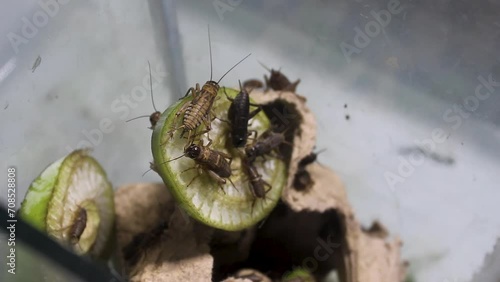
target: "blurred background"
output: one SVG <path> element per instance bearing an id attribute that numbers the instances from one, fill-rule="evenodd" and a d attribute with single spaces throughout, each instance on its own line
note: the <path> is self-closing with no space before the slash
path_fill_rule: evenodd
<path id="1" fill-rule="evenodd" d="M 4 170 L 12 166 L 17 167 L 18 181 L 17 199 L 19 205 L 32 180 L 50 163 L 79 147 L 91 146 L 115 187 L 132 182 L 161 181 L 153 172 L 142 176 L 151 161 L 149 120 L 145 118 L 125 123 L 129 119 L 154 112 L 150 97 L 148 60 L 151 64 L 155 105 L 161 112 L 184 93 L 189 86 L 207 81 L 210 75 L 207 24 L 211 30 L 214 78 L 218 78 L 248 52 L 253 55 L 226 76 L 220 85 L 237 87 L 238 79 L 261 78 L 268 73 L 258 62 L 282 71 L 291 80 L 301 79 L 297 92 L 305 96 L 318 121 L 318 149 L 328 149 L 318 157 L 321 163 L 334 169 L 343 179 L 351 202 L 361 222 L 368 227 L 376 218 L 387 226 L 392 235 L 401 237 L 404 242 L 402 257 L 410 262 L 410 273 L 414 280 L 427 282 L 500 281 L 500 207 L 499 203 L 500 150 L 500 0 L 464 1 L 357 0 L 335 1 L 262 0 L 108 1 L 43 0 L 0 1 L 0 161 Z M 0 176 L 5 184 L 6 172 Z"/>

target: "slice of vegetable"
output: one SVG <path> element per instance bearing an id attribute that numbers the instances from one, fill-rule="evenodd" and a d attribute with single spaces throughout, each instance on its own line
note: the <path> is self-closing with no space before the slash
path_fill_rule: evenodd
<path id="1" fill-rule="evenodd" d="M 64 245 L 68 245 L 76 252 L 80 254 L 88 254 L 94 257 L 100 257 L 111 238 L 114 222 L 114 205 L 112 185 L 108 181 L 104 171 L 97 161 L 88 154 L 88 150 L 76 150 L 64 158 L 57 161 L 44 170 L 41 174 L 30 186 L 19 211 L 19 215 L 38 229 L 46 233 Z M 81 209 L 85 209 L 85 220 L 78 220 Z M 77 232 L 76 224 L 80 224 L 80 232 Z"/>
<path id="2" fill-rule="evenodd" d="M 184 148 L 187 142 L 187 138 L 180 138 L 182 129 L 175 132 L 174 137 L 170 138 L 169 132 L 182 124 L 182 115 L 177 120 L 177 124 L 174 124 L 175 115 L 184 104 L 192 100 L 191 95 L 181 100 L 166 110 L 161 116 L 153 132 L 152 139 L 152 151 L 156 170 L 175 198 L 192 217 L 210 226 L 221 229 L 231 231 L 241 230 L 255 224 L 268 215 L 277 203 L 279 199 L 286 180 L 286 166 L 283 161 L 270 156 L 266 157 L 266 161 L 257 160 L 254 164 L 264 180 L 273 186 L 264 198 L 254 199 L 247 176 L 242 168 L 241 157 L 245 150 L 231 148 L 229 124 L 219 119 L 227 120 L 227 112 L 231 102 L 225 97 L 224 91 L 231 97 L 235 97 L 238 91 L 233 89 L 221 88 L 214 104 L 213 109 L 218 119 L 212 121 L 209 136 L 213 141 L 209 149 L 225 152 L 232 156 L 232 174 L 231 179 L 235 187 L 227 180 L 222 190 L 216 181 L 211 178 L 205 171 L 188 186 L 191 181 L 199 172 L 195 169 L 184 171 L 196 165 L 195 161 L 187 157 L 183 157 L 177 160 L 169 161 L 184 154 Z M 249 122 L 249 130 L 256 130 L 259 135 L 269 129 L 270 123 L 263 111 L 261 112 Z M 208 143 L 207 134 L 203 134 L 204 146 Z M 205 129 L 202 124 L 197 132 Z"/>

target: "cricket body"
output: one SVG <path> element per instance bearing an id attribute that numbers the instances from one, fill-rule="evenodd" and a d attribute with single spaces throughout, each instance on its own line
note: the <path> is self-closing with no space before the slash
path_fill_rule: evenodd
<path id="1" fill-rule="evenodd" d="M 69 234 L 69 239 L 70 243 L 74 245 L 77 244 L 86 227 L 87 221 L 87 212 L 85 208 L 80 208 L 77 212 L 76 219 L 75 217 L 74 224 L 70 227 Z"/>
<path id="2" fill-rule="evenodd" d="M 232 175 L 231 168 L 231 164 L 232 160 L 231 156 L 225 153 L 219 151 L 213 150 L 209 148 L 210 142 L 207 146 L 192 144 L 185 150 L 185 155 L 195 161 L 198 167 L 206 171 L 211 177 L 217 181 L 222 189 L 222 185 L 226 183 L 227 178 L 232 184 L 232 181 L 228 178 Z M 199 174 L 186 186 L 188 186 L 201 174 Z"/>
<path id="3" fill-rule="evenodd" d="M 196 130 L 204 122 L 207 133 L 211 128 L 211 116 L 213 115 L 211 112 L 212 107 L 217 95 L 219 88 L 218 82 L 212 81 L 207 81 L 200 90 L 199 84 L 196 84 L 196 88 L 190 88 L 187 93 L 186 96 L 191 92 L 193 99 L 179 110 L 176 114 L 175 119 L 183 113 L 182 125 L 178 129 L 183 129 L 181 137 L 188 131 L 188 143 L 192 143 L 192 132 Z"/>
<path id="4" fill-rule="evenodd" d="M 150 115 L 149 118 L 151 126 L 150 129 L 154 129 L 154 128 L 159 120 L 161 115 L 161 112 L 157 111 L 156 111 Z"/>
<path id="5" fill-rule="evenodd" d="M 232 102 L 228 110 L 228 117 L 231 124 L 231 135 L 232 145 L 236 148 L 245 146 L 247 142 L 248 134 L 248 121 L 261 111 L 261 107 L 255 104 L 251 104 L 249 98 L 249 93 L 242 87 L 240 82 L 240 91 L 234 99 L 226 95 L 227 99 Z M 250 113 L 250 106 L 254 106 L 258 108 Z"/>
<path id="6" fill-rule="evenodd" d="M 278 70 L 270 69 L 261 63 L 260 63 L 264 68 L 270 72 L 270 76 L 268 79 L 267 75 L 264 75 L 264 79 L 266 83 L 266 87 L 267 91 L 270 88 L 276 91 L 286 91 L 295 92 L 297 87 L 300 82 L 300 79 L 292 83 L 285 75 Z"/>
<path id="7" fill-rule="evenodd" d="M 263 156 L 270 153 L 274 150 L 275 152 L 281 144 L 285 142 L 285 137 L 284 133 L 278 133 L 268 130 L 261 135 L 254 144 L 245 146 L 245 150 L 246 156 L 251 163 L 259 156 Z"/>
<path id="8" fill-rule="evenodd" d="M 265 198 L 266 193 L 272 188 L 271 185 L 263 180 L 261 175 L 258 173 L 257 169 L 253 164 L 253 163 L 247 160 L 246 159 L 243 163 L 243 167 L 244 167 L 249 178 L 249 182 L 251 186 L 252 190 L 252 192 L 255 198 Z M 269 187 L 269 189 L 265 190 L 267 189 L 264 187 Z"/>

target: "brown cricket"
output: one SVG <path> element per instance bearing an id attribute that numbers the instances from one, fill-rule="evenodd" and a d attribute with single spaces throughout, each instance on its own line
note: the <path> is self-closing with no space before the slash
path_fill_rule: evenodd
<path id="1" fill-rule="evenodd" d="M 286 91 L 295 92 L 297 87 L 300 82 L 300 79 L 292 83 L 280 70 L 269 69 L 268 67 L 263 64 L 259 62 L 264 68 L 270 72 L 270 76 L 268 79 L 267 75 L 264 75 L 264 79 L 266 84 L 266 90 L 272 89 L 276 91 Z"/>
<path id="2" fill-rule="evenodd" d="M 277 151 L 279 146 L 284 143 L 288 143 L 285 139 L 285 133 L 279 133 L 268 130 L 261 135 L 253 144 L 250 144 L 245 147 L 245 153 L 247 158 L 249 162 L 253 162 L 257 157 L 262 156 L 269 154 L 273 151 Z"/>
<path id="3" fill-rule="evenodd" d="M 71 244 L 77 244 L 86 227 L 87 221 L 87 212 L 85 208 L 79 208 L 76 218 L 73 224 L 70 229 L 69 233 L 70 239 Z"/>
<path id="4" fill-rule="evenodd" d="M 199 145 L 192 144 L 187 147 L 182 155 L 164 162 L 165 163 L 173 161 L 185 156 L 186 156 L 192 159 L 196 162 L 195 166 L 184 170 L 181 173 L 194 169 L 198 169 L 198 174 L 189 183 L 187 186 L 188 188 L 196 178 L 200 176 L 203 171 L 206 171 L 210 177 L 217 181 L 222 190 L 223 189 L 222 185 L 226 183 L 226 179 L 236 188 L 234 184 L 231 180 L 232 171 L 231 167 L 232 159 L 230 155 L 220 151 L 210 149 L 211 141 L 204 147 L 203 142 L 201 139 Z"/>
<path id="5" fill-rule="evenodd" d="M 217 82 L 212 80 L 212 75 L 213 71 L 212 64 L 212 55 L 211 48 L 210 31 L 208 31 L 210 60 L 210 70 L 211 68 L 210 80 L 205 83 L 200 90 L 200 86 L 197 82 L 195 88 L 190 87 L 183 98 L 187 97 L 190 93 L 193 98 L 190 102 L 184 104 L 181 108 L 175 115 L 173 124 L 175 125 L 169 132 L 171 138 L 176 130 L 182 129 L 183 130 L 180 137 L 182 138 L 187 131 L 188 134 L 188 145 L 192 143 L 195 136 L 192 133 L 203 123 L 205 126 L 205 130 L 199 134 L 207 133 L 210 131 L 212 118 L 216 116 L 212 111 L 212 107 L 217 95 L 219 88 L 220 88 L 219 83 L 230 71 L 251 55 L 250 53 L 242 59 L 227 71 Z M 177 120 L 183 114 L 182 124 L 178 127 L 175 127 Z"/>
<path id="6" fill-rule="evenodd" d="M 265 198 L 266 194 L 273 188 L 270 184 L 263 180 L 256 167 L 248 159 L 244 159 L 242 162 L 244 168 L 249 178 L 249 182 L 251 186 L 252 190 L 252 192 L 255 198 Z M 266 191 L 266 187 L 270 187 L 267 189 Z"/>
<path id="7" fill-rule="evenodd" d="M 222 184 L 226 184 L 226 179 L 228 179 L 232 185 L 236 188 L 230 178 L 232 174 L 231 167 L 232 159 L 230 155 L 223 152 L 210 149 L 209 147 L 211 143 L 210 142 L 204 147 L 200 142 L 200 145 L 192 144 L 185 150 L 185 155 L 195 161 L 197 165 L 196 166 L 183 171 L 184 172 L 188 170 L 196 168 L 201 169 L 207 172 L 213 179 L 217 181 L 222 190 Z M 195 179 L 201 175 L 200 173 L 193 178 L 187 186 L 189 186 Z"/>

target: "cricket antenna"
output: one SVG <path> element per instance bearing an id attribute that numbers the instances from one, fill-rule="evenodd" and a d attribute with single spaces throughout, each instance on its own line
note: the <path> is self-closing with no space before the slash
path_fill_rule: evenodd
<path id="1" fill-rule="evenodd" d="M 268 71 L 271 72 L 271 69 L 270 69 L 261 62 L 259 61 L 257 61 L 260 65 Z"/>
<path id="2" fill-rule="evenodd" d="M 238 80 L 240 89 L 240 91 L 243 91 L 242 85 L 240 80 Z"/>
<path id="3" fill-rule="evenodd" d="M 328 149 L 326 148 L 320 150 L 314 153 L 317 155 L 319 155 L 319 154 L 326 151 Z"/>
<path id="4" fill-rule="evenodd" d="M 151 98 L 153 107 L 155 111 L 156 113 L 157 111 L 157 109 L 156 109 L 154 101 L 153 96 L 152 81 L 151 68 L 149 60 L 148 61 L 149 72 L 150 84 Z"/>
<path id="5" fill-rule="evenodd" d="M 150 169 L 149 169 L 141 175 L 143 176 L 141 177 L 144 177 L 148 172 L 152 170 L 156 170 L 155 168 L 155 164 L 152 162 L 150 162 Z"/>
<path id="6" fill-rule="evenodd" d="M 209 48 L 210 64 L 210 81 L 212 81 L 213 70 L 212 57 L 211 40 L 210 33 L 210 29 L 209 25 L 207 25 L 208 27 L 208 34 Z"/>
<path id="7" fill-rule="evenodd" d="M 173 161 L 181 158 L 185 156 L 187 154 L 185 153 L 177 157 L 166 161 L 160 164 L 160 165 Z"/>
<path id="8" fill-rule="evenodd" d="M 144 177 L 148 172 L 152 170 L 152 168 L 148 169 L 147 171 L 142 174 L 142 177 Z"/>
<path id="9" fill-rule="evenodd" d="M 148 59 L 149 75 L 150 84 L 151 98 L 152 104 L 155 111 L 156 112 L 151 115 L 144 115 L 132 118 L 133 119 L 126 120 L 126 122 L 128 122 L 137 119 L 146 117 L 150 117 L 151 120 L 156 113 L 157 115 L 161 114 L 156 108 L 154 101 L 153 94 L 152 83 L 152 79 L 151 68 L 149 60 Z M 153 127 L 154 127 L 153 123 L 152 126 Z"/>
<path id="10" fill-rule="evenodd" d="M 217 82 L 218 83 L 232 70 L 247 58 L 252 54 L 250 53 L 242 59 L 227 71 Z"/>
<path id="11" fill-rule="evenodd" d="M 133 118 L 125 121 L 127 122 L 137 119 L 147 117 L 149 117 L 149 115 L 145 115 L 141 116 L 135 117 Z"/>

